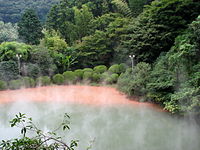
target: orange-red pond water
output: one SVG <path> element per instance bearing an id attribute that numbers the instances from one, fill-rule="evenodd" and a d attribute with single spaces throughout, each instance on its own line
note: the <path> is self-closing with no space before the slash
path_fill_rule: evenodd
<path id="1" fill-rule="evenodd" d="M 194 122 L 189 122 L 184 119 L 179 119 L 171 116 L 161 108 L 155 105 L 147 103 L 141 103 L 133 100 L 129 100 L 125 95 L 119 92 L 115 88 L 107 87 L 83 86 L 73 85 L 75 86 L 61 86 L 41 87 L 30 89 L 26 89 L 2 91 L 0 93 L 0 140 L 16 137 L 20 134 L 20 129 L 16 128 L 9 128 L 9 121 L 13 116 L 19 112 L 24 113 L 33 118 L 37 125 L 45 131 L 51 131 L 62 121 L 64 113 L 68 113 L 71 117 L 70 131 L 58 133 L 67 141 L 73 139 L 77 139 L 80 141 L 77 150 L 86 150 L 92 140 L 92 150 L 175 150 L 200 150 L 200 131 L 198 125 Z"/>

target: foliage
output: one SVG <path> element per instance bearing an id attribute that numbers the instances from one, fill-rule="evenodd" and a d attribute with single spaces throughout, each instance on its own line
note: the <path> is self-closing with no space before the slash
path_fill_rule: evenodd
<path id="1" fill-rule="evenodd" d="M 62 85 L 64 82 L 64 76 L 61 74 L 58 74 L 54 75 L 52 79 L 53 79 L 53 83 L 58 85 Z"/>
<path id="2" fill-rule="evenodd" d="M 119 12 L 125 16 L 128 17 L 132 17 L 133 15 L 131 10 L 130 7 L 129 7 L 127 2 L 125 1 L 127 0 L 114 0 L 112 1 L 113 3 L 116 7 L 118 12 Z"/>
<path id="3" fill-rule="evenodd" d="M 22 71 L 21 69 L 22 75 L 27 76 L 32 78 L 36 78 L 40 76 L 41 75 L 41 71 L 39 66 L 37 65 L 39 64 L 25 63 L 27 64 L 23 64 Z"/>
<path id="4" fill-rule="evenodd" d="M 5 90 L 9 87 L 7 87 L 7 83 L 4 81 L 0 80 L 0 90 Z"/>
<path id="5" fill-rule="evenodd" d="M 100 66 L 95 66 L 93 70 L 94 70 L 95 73 L 105 73 L 103 72 L 107 71 L 107 67 L 104 65 L 98 65 Z"/>
<path id="6" fill-rule="evenodd" d="M 33 79 L 29 77 L 22 77 L 21 79 L 22 83 L 25 88 L 35 87 L 35 83 L 34 79 Z"/>
<path id="7" fill-rule="evenodd" d="M 79 76 L 80 74 L 79 75 L 77 70 L 76 73 L 71 71 L 67 71 L 63 73 L 64 78 L 65 82 L 69 83 L 73 83 L 78 77 L 81 77 Z M 82 75 L 81 74 L 81 76 L 82 76 Z"/>
<path id="8" fill-rule="evenodd" d="M 105 81 L 107 84 L 112 84 L 117 83 L 117 82 L 119 75 L 115 73 L 112 74 L 108 76 L 106 76 Z"/>
<path id="9" fill-rule="evenodd" d="M 93 69 L 91 68 L 84 68 L 83 71 L 86 72 L 93 72 Z"/>
<path id="10" fill-rule="evenodd" d="M 44 32 L 45 36 L 44 41 L 45 45 L 48 49 L 52 51 L 63 52 L 66 50 L 68 45 L 67 44 L 64 39 L 61 38 L 57 32 L 53 31 L 52 30 L 49 34 L 46 30 L 46 32 Z"/>
<path id="11" fill-rule="evenodd" d="M 87 5 L 82 5 L 82 7 L 83 8 L 79 9 L 76 7 L 72 8 L 74 9 L 74 19 L 76 32 L 77 40 L 79 40 L 83 37 L 87 35 L 88 35 L 90 21 L 93 19 L 93 15 L 91 11 L 90 10 Z"/>
<path id="12" fill-rule="evenodd" d="M 174 75 L 173 71 L 169 70 L 169 66 L 167 61 L 168 61 L 165 53 L 162 53 L 164 54 L 160 56 L 155 63 L 154 67 L 151 73 L 150 74 L 150 80 L 147 86 L 149 92 L 147 95 L 148 98 L 158 103 L 162 103 L 161 104 L 165 101 L 169 100 L 169 98 L 170 98 L 168 94 L 173 92 L 175 82 Z"/>
<path id="13" fill-rule="evenodd" d="M 21 55 L 20 60 L 20 61 L 24 62 L 25 60 L 26 62 L 29 57 L 31 49 L 32 49 L 31 46 L 23 43 L 13 42 L 5 42 L 0 45 L 0 61 L 7 61 L 12 60 L 16 61 L 17 60 L 17 56 L 15 55 Z"/>
<path id="14" fill-rule="evenodd" d="M 32 118 L 27 118 L 25 114 L 19 113 L 19 114 L 15 116 L 15 118 L 10 121 L 11 128 L 12 127 L 17 127 L 21 128 L 21 133 L 22 137 L 20 138 L 13 139 L 9 140 L 3 140 L 0 144 L 0 148 L 3 149 L 17 149 L 26 150 L 43 149 L 47 149 L 51 150 L 55 149 L 59 149 L 74 150 L 74 148 L 78 146 L 78 140 L 72 140 L 69 144 L 69 145 L 64 142 L 61 137 L 57 136 L 56 132 L 57 130 L 62 128 L 62 129 L 64 132 L 67 128 L 68 130 L 70 129 L 69 124 L 70 123 L 69 121 L 70 117 L 66 114 L 65 113 L 63 121 L 60 125 L 59 128 L 54 131 L 45 133 L 40 129 L 33 123 Z M 35 134 L 34 136 L 30 137 L 27 136 L 27 133 L 31 133 L 31 135 Z"/>
<path id="15" fill-rule="evenodd" d="M 35 65 L 34 69 L 36 66 L 37 65 L 38 66 L 40 70 L 40 74 L 43 75 L 51 75 L 55 72 L 57 68 L 54 63 L 54 61 L 51 55 L 49 50 L 43 46 L 41 45 L 37 46 L 34 46 L 32 51 L 30 53 L 30 63 L 34 64 Z"/>
<path id="16" fill-rule="evenodd" d="M 86 0 L 82 1 L 78 0 L 73 0 L 69 1 L 61 0 L 59 4 L 55 5 L 51 10 L 48 16 L 47 24 L 48 28 L 53 29 L 60 32 L 62 36 L 63 37 L 64 37 L 68 44 L 72 44 L 76 41 L 80 41 L 82 37 L 88 35 L 89 31 L 90 24 L 94 16 L 95 17 L 100 16 L 111 11 L 112 13 L 113 9 L 111 2 L 113 0 L 92 0 L 94 1 Z"/>
<path id="17" fill-rule="evenodd" d="M 40 40 L 43 36 L 41 23 L 40 23 L 39 19 L 36 14 L 34 10 L 30 9 L 29 9 L 25 11 L 21 18 L 20 22 L 18 24 L 18 28 L 19 26 L 18 30 L 20 39 L 21 39 L 26 43 L 34 45 L 38 45 L 40 42 Z"/>
<path id="18" fill-rule="evenodd" d="M 67 42 L 66 44 L 65 40 L 60 37 L 58 32 L 52 31 L 45 31 L 45 37 L 43 41 L 45 46 L 46 47 L 48 48 L 51 56 L 54 60 L 54 62 L 56 65 L 58 69 L 58 72 L 63 72 L 71 69 L 73 65 L 77 63 L 76 59 L 77 57 L 73 48 L 74 47 L 68 47 Z"/>
<path id="19" fill-rule="evenodd" d="M 123 64 L 115 64 L 111 66 L 110 66 L 108 70 L 111 74 L 112 73 L 120 74 L 124 72 L 125 72 L 125 65 Z"/>
<path id="20" fill-rule="evenodd" d="M 1 21 L 0 22 L 0 43 L 5 42 L 11 41 L 15 41 L 18 40 L 18 33 L 17 26 L 16 24 L 12 25 L 11 23 L 5 23 Z"/>
<path id="21" fill-rule="evenodd" d="M 91 36 L 84 37 L 82 43 L 78 44 L 77 47 L 79 54 L 77 60 L 82 62 L 82 66 L 80 67 L 93 67 L 99 65 L 108 65 L 110 61 L 112 58 L 112 49 L 110 46 L 110 42 L 108 36 L 105 32 L 101 31 L 96 31 L 94 35 L 89 35 Z"/>
<path id="22" fill-rule="evenodd" d="M 59 1 L 57 0 L 39 0 L 41 1 L 30 0 L 26 1 L 22 0 L 11 0 L 7 1 L 3 0 L 0 0 L 0 8 L 1 12 L 0 13 L 0 20 L 2 20 L 5 22 L 10 22 L 15 23 L 19 21 L 21 16 L 24 12 L 25 9 L 29 9 L 31 8 L 37 11 L 38 14 L 41 21 L 43 22 L 46 20 L 46 16 L 49 10 L 52 5 L 57 3 Z"/>
<path id="23" fill-rule="evenodd" d="M 135 54 L 138 61 L 143 61 L 151 63 L 156 60 L 160 53 L 164 51 L 168 51 L 172 46 L 177 35 L 181 33 L 185 29 L 186 29 L 188 24 L 192 22 L 197 16 L 200 12 L 200 5 L 197 1 L 189 0 L 163 0 L 157 1 L 158 0 L 151 2 L 151 5 L 147 6 L 144 10 L 142 14 L 138 16 L 136 20 L 131 23 L 127 29 L 128 34 L 124 34 L 124 46 L 129 49 L 130 49 L 129 54 Z"/>
<path id="24" fill-rule="evenodd" d="M 88 81 L 92 81 L 93 76 L 93 72 L 91 72 L 85 71 L 83 75 L 83 80 Z"/>
<path id="25" fill-rule="evenodd" d="M 165 107 L 165 109 L 173 113 L 182 113 L 189 112 L 193 114 L 199 114 L 199 101 L 200 103 L 199 94 L 199 74 L 200 70 L 199 63 L 199 55 L 200 49 L 198 37 L 199 31 L 198 29 L 200 24 L 198 17 L 195 21 L 190 24 L 188 29 L 182 34 L 177 37 L 175 41 L 175 45 L 171 48 L 169 52 L 160 57 L 157 61 L 151 74 L 151 80 L 148 85 L 150 90 L 148 95 L 151 99 L 162 103 Z"/>
<path id="26" fill-rule="evenodd" d="M 96 83 L 100 82 L 101 76 L 101 74 L 94 72 L 92 75 L 92 81 Z"/>
<path id="27" fill-rule="evenodd" d="M 36 80 L 36 84 L 40 86 L 47 86 L 51 84 L 51 81 L 50 77 L 46 76 L 40 76 L 42 77 L 38 77 Z"/>
<path id="28" fill-rule="evenodd" d="M 19 76 L 19 70 L 16 62 L 9 60 L 11 61 L 4 61 L 0 62 L 0 80 L 7 81 L 14 80 L 12 79 L 17 79 Z"/>
<path id="29" fill-rule="evenodd" d="M 149 83 L 150 77 L 151 66 L 149 64 L 142 62 L 140 63 L 139 63 L 134 67 L 133 72 L 131 69 L 127 69 L 126 72 L 121 74 L 118 80 L 118 88 L 122 91 L 126 93 L 131 96 L 134 95 L 145 96 L 147 92 L 147 83 Z"/>
<path id="30" fill-rule="evenodd" d="M 22 86 L 23 88 L 23 83 L 21 79 L 17 79 L 19 80 L 13 80 L 9 81 L 9 88 L 13 90 L 20 89 Z"/>
<path id="31" fill-rule="evenodd" d="M 96 17 L 92 19 L 89 25 L 90 34 L 96 33 L 95 32 L 96 30 L 105 31 L 106 31 L 106 29 L 111 22 L 115 21 L 116 18 L 121 16 L 120 14 L 116 13 L 107 13 L 109 14 L 105 14 L 101 16 Z"/>
<path id="32" fill-rule="evenodd" d="M 132 11 L 132 15 L 133 17 L 137 17 L 141 12 L 142 14 L 143 8 L 144 10 L 145 5 L 150 4 L 151 1 L 154 1 L 152 0 L 128 0 L 128 4 L 131 11 Z"/>
<path id="33" fill-rule="evenodd" d="M 74 71 L 75 77 L 76 75 L 77 80 L 80 80 L 78 81 L 82 80 L 84 72 L 84 70 L 78 69 Z"/>

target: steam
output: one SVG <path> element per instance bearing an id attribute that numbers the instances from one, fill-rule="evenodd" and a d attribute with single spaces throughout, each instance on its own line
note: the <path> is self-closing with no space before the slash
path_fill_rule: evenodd
<path id="1" fill-rule="evenodd" d="M 171 116 L 165 112 L 161 112 L 146 105 L 139 105 L 135 107 L 129 103 L 108 105 L 90 105 L 86 103 L 77 103 L 78 101 L 70 102 L 62 101 L 59 99 L 66 98 L 59 94 L 62 89 L 54 89 L 54 93 L 55 97 L 48 97 L 53 101 L 36 102 L 27 100 L 27 97 L 17 95 L 17 101 L 10 103 L 0 105 L 0 139 L 9 139 L 18 136 L 20 132 L 18 128 L 9 128 L 8 122 L 12 117 L 19 112 L 26 113 L 28 117 L 32 117 L 34 122 L 42 129 L 47 131 L 55 129 L 57 127 L 58 123 L 62 121 L 64 113 L 68 113 L 71 117 L 70 131 L 58 133 L 68 142 L 72 139 L 76 139 L 80 141 L 78 150 L 84 150 L 90 145 L 90 141 L 92 141 L 92 150 L 103 150 L 101 149 L 110 150 L 199 150 L 200 146 L 199 140 L 200 138 L 200 131 L 198 126 L 193 122 L 189 122 L 185 119 L 181 119 Z M 100 98 L 105 102 L 112 98 L 111 95 L 116 96 L 112 92 L 105 89 L 98 91 Z M 83 97 L 74 97 L 74 94 L 80 95 L 76 89 L 71 87 L 66 93 L 70 98 L 79 99 L 79 102 L 86 99 Z M 91 89 L 87 87 L 81 88 L 82 92 L 87 94 L 91 93 Z M 49 91 L 43 92 L 43 95 L 49 95 Z M 89 95 L 87 96 L 91 98 L 95 98 L 95 96 Z M 110 96 L 109 93 L 112 93 Z"/>

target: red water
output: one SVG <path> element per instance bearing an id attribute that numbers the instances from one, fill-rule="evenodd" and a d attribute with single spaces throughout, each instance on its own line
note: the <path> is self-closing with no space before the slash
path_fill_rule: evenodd
<path id="1" fill-rule="evenodd" d="M 85 86 L 74 85 L 70 85 L 72 86 L 56 86 L 42 87 L 25 89 L 1 91 L 0 94 L 0 103 L 4 103 L 18 101 L 43 101 L 48 102 L 46 101 L 65 102 L 79 104 L 85 104 L 99 106 L 127 105 L 130 105 L 138 107 L 141 106 L 145 106 L 152 107 L 158 110 L 162 111 L 162 108 L 159 107 L 153 104 L 147 103 L 142 103 L 137 101 L 137 99 L 129 99 L 123 94 L 118 91 L 114 88 L 108 87 Z"/>

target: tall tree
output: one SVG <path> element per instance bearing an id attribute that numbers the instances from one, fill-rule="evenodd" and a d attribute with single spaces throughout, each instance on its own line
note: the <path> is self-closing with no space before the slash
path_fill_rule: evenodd
<path id="1" fill-rule="evenodd" d="M 93 14 L 92 13 L 86 5 L 82 5 L 82 8 L 80 9 L 76 9 L 78 8 L 74 7 L 74 11 L 75 11 L 74 17 L 77 33 L 77 37 L 79 40 L 83 37 L 87 35 L 89 30 L 89 25 L 93 17 Z"/>
<path id="2" fill-rule="evenodd" d="M 37 15 L 36 14 L 34 10 L 30 9 L 29 9 L 27 10 L 26 10 L 24 14 L 23 14 L 21 19 L 19 23 L 18 24 L 19 28 L 18 30 L 20 39 L 25 40 L 23 41 L 29 44 L 35 45 L 39 44 L 40 41 L 39 41 L 43 36 L 42 30 L 42 26 Z"/>

